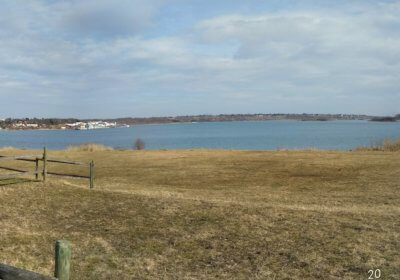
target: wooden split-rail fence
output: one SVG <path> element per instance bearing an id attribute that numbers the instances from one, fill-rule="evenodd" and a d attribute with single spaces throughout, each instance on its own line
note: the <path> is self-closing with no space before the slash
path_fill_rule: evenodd
<path id="1" fill-rule="evenodd" d="M 70 272 L 71 250 L 70 244 L 68 241 L 60 240 L 56 241 L 55 248 L 55 262 L 54 277 L 47 276 L 30 271 L 15 267 L 0 263 L 0 280 L 70 280 Z"/>
<path id="2" fill-rule="evenodd" d="M 6 179 L 13 178 L 18 176 L 22 176 L 31 175 L 35 176 L 35 180 L 39 180 L 39 176 L 42 175 L 42 180 L 45 182 L 48 176 L 57 176 L 62 177 L 77 178 L 88 179 L 90 188 L 94 188 L 94 163 L 92 160 L 89 164 L 85 163 L 58 159 L 54 159 L 48 158 L 47 151 L 45 147 L 43 150 L 43 154 L 39 156 L 38 155 L 28 156 L 6 156 L 0 155 L 0 160 L 12 160 L 30 162 L 35 162 L 35 171 L 33 172 L 16 168 L 0 166 L 0 169 L 16 172 L 18 172 L 18 174 L 13 173 L 13 174 L 0 175 L 0 179 Z M 57 163 L 62 164 L 88 166 L 89 168 L 89 175 L 87 176 L 71 174 L 66 174 L 48 171 L 48 167 L 49 163 Z M 41 172 L 39 169 L 39 163 L 41 161 L 43 162 Z"/>

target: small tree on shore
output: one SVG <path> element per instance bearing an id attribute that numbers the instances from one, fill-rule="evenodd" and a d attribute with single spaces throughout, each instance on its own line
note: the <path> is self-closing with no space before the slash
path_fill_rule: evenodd
<path id="1" fill-rule="evenodd" d="M 145 145 L 144 141 L 140 138 L 138 138 L 134 143 L 134 149 L 138 150 L 142 150 L 145 149 Z"/>

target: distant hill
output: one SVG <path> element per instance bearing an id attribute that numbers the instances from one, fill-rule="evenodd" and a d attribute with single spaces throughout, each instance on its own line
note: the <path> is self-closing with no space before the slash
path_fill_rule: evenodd
<path id="1" fill-rule="evenodd" d="M 374 117 L 370 119 L 370 121 L 381 122 L 397 122 L 395 121 L 400 120 L 400 116 L 398 115 L 394 117 L 385 116 L 383 117 Z"/>
<path id="2" fill-rule="evenodd" d="M 311 121 L 347 120 L 370 120 L 373 116 L 346 114 L 285 114 L 231 114 L 209 115 L 201 115 L 166 117 L 135 118 L 128 117 L 126 118 L 108 119 L 105 121 L 114 121 L 120 124 L 127 124 L 131 125 L 140 124 L 151 124 L 174 123 L 203 122 L 214 122 L 237 121 L 255 121 L 278 120 L 288 120 Z"/>

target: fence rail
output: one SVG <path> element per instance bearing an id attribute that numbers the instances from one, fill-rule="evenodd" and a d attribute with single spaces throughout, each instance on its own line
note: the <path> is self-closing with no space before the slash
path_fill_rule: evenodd
<path id="1" fill-rule="evenodd" d="M 70 242 L 62 240 L 57 240 L 55 246 L 55 265 L 54 274 L 55 278 L 47 276 L 30 271 L 0 263 L 0 279 L 3 280 L 70 280 L 70 267 L 71 253 Z"/>
<path id="2" fill-rule="evenodd" d="M 63 164 L 76 165 L 85 165 L 85 163 L 79 162 L 70 161 L 55 159 L 47 159 L 47 162 L 59 163 Z"/>
<path id="3" fill-rule="evenodd" d="M 75 178 L 90 179 L 90 176 L 76 175 L 71 174 L 67 174 L 52 172 L 47 172 L 48 175 L 55 176 L 66 177 Z"/>
<path id="4" fill-rule="evenodd" d="M 58 159 L 48 158 L 46 148 L 43 149 L 43 155 L 16 156 L 8 156 L 0 155 L 0 160 L 11 160 L 31 162 L 35 162 L 35 171 L 33 172 L 16 168 L 0 166 L 0 169 L 17 172 L 21 174 L 8 174 L 0 176 L 0 179 L 5 179 L 22 176 L 29 175 L 34 175 L 36 180 L 39 180 L 39 175 L 42 174 L 43 181 L 47 181 L 46 180 L 48 176 L 55 176 L 73 178 L 88 179 L 90 188 L 94 188 L 94 163 L 92 160 L 89 164 L 80 162 Z M 72 165 L 89 166 L 89 175 L 86 176 L 82 175 L 70 174 L 66 174 L 55 172 L 48 172 L 48 163 L 55 163 Z M 43 168 L 42 172 L 39 172 L 39 161 L 43 161 Z"/>
<path id="5" fill-rule="evenodd" d="M 5 280 L 23 280 L 27 279 L 32 280 L 52 280 L 57 279 L 52 277 L 46 276 L 30 271 L 14 267 L 3 264 L 0 264 L 0 279 Z"/>
<path id="6" fill-rule="evenodd" d="M 4 156 L 0 155 L 0 160 L 10 160 L 25 161 L 34 162 L 36 157 L 40 157 L 40 155 L 36 156 Z M 32 157 L 34 158 L 31 158 Z"/>

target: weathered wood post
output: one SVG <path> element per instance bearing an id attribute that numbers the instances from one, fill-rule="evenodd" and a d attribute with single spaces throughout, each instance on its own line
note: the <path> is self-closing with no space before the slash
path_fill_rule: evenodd
<path id="1" fill-rule="evenodd" d="M 43 154 L 43 181 L 46 181 L 47 175 L 47 152 L 46 147 L 44 147 Z"/>
<path id="2" fill-rule="evenodd" d="M 36 158 L 35 161 L 35 179 L 38 180 L 39 176 L 39 158 Z"/>
<path id="3" fill-rule="evenodd" d="M 55 251 L 55 271 L 54 276 L 59 280 L 69 280 L 70 278 L 70 269 L 71 253 L 70 242 L 63 240 L 58 240 L 57 242 L 56 240 Z"/>
<path id="4" fill-rule="evenodd" d="M 93 189 L 94 187 L 94 161 L 92 160 L 89 165 L 90 173 L 90 189 Z"/>

